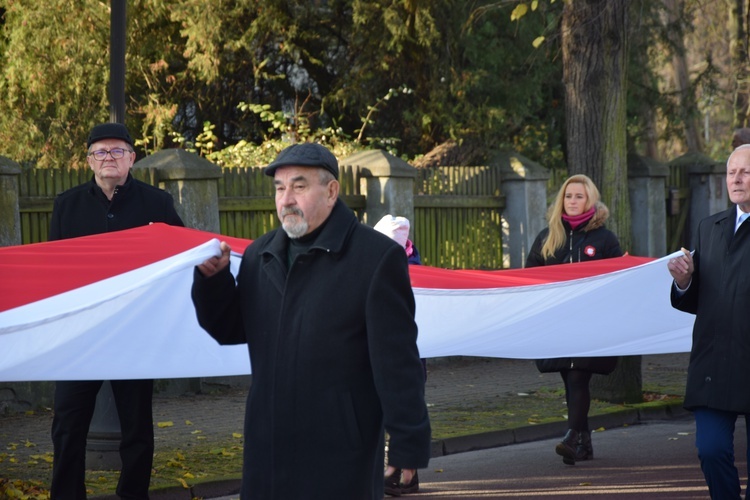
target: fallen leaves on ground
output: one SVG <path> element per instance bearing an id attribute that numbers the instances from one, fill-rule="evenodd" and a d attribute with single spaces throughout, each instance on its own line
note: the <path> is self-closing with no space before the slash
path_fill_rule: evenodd
<path id="1" fill-rule="evenodd" d="M 49 492 L 39 483 L 35 481 L 28 481 L 4 479 L 0 479 L 0 498 L 6 499 L 29 500 L 48 500 L 50 497 Z"/>
<path id="2" fill-rule="evenodd" d="M 667 394 L 663 394 L 651 392 L 643 392 L 643 398 L 644 402 L 661 401 L 665 401 L 678 400 L 682 399 L 682 396 L 673 395 Z"/>

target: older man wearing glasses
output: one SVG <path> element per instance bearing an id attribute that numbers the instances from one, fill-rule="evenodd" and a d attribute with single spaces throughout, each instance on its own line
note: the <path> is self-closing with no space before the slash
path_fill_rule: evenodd
<path id="1" fill-rule="evenodd" d="M 130 172 L 136 157 L 131 136 L 124 124 L 106 123 L 95 126 L 91 131 L 87 143 L 88 149 L 87 160 L 94 175 L 90 181 L 59 194 L 55 199 L 48 240 L 64 239 L 134 228 L 156 222 L 179 226 L 184 225 L 174 207 L 173 198 L 164 191 L 133 178 Z M 86 440 L 98 393 L 104 381 L 58 381 L 56 385 L 52 429 L 54 452 L 51 500 L 86 499 L 86 491 L 84 482 Z M 154 444 L 152 409 L 153 380 L 116 380 L 111 383 L 122 431 L 120 450 L 122 469 L 117 489 L 118 497 L 125 499 L 147 499 L 151 473 Z"/>

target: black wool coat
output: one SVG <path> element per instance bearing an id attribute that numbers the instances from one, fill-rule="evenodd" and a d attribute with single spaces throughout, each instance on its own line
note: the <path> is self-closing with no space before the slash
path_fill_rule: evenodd
<path id="1" fill-rule="evenodd" d="M 684 406 L 688 409 L 703 407 L 739 413 L 750 413 L 750 392 L 747 385 L 750 380 L 750 224 L 744 222 L 735 234 L 736 207 L 706 218 L 699 223 L 697 234 L 694 239 L 694 260 L 695 268 L 690 285 L 685 293 L 680 296 L 673 283 L 671 293 L 672 306 L 679 310 L 696 315 L 695 319 Z"/>
<path id="2" fill-rule="evenodd" d="M 430 454 L 430 426 L 424 398 L 424 377 L 416 343 L 415 306 L 404 249 L 387 237 L 358 222 L 353 213 L 339 199 L 312 247 L 287 266 L 289 238 L 280 228 L 257 239 L 245 250 L 236 282 L 227 269 L 207 279 L 196 270 L 192 294 L 200 325 L 222 344 L 248 343 L 253 377 L 247 401 L 242 499 L 381 499 L 383 495 L 383 427 L 390 434 L 389 463 L 401 468 L 421 468 L 427 466 Z"/>
<path id="3" fill-rule="evenodd" d="M 49 241 L 84 236 L 134 228 L 158 222 L 176 226 L 185 226 L 175 209 L 172 196 L 167 192 L 133 178 L 129 173 L 128 178 L 123 186 L 118 186 L 110 202 L 94 179 L 63 192 L 55 198 L 50 225 Z"/>

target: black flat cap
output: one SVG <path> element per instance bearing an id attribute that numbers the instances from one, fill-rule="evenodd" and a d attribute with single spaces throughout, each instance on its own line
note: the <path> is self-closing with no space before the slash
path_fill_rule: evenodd
<path id="1" fill-rule="evenodd" d="M 264 173 L 269 176 L 274 176 L 276 169 L 285 166 L 302 166 L 319 167 L 331 172 L 337 180 L 339 176 L 338 162 L 336 158 L 328 149 L 321 145 L 316 143 L 298 143 L 290 146 L 281 151 L 273 162 L 265 168 Z"/>
<path id="2" fill-rule="evenodd" d="M 124 141 L 133 147 L 133 141 L 125 125 L 118 123 L 103 123 L 95 126 L 90 133 L 87 142 L 87 149 L 92 144 L 101 140 L 108 139 L 119 139 Z"/>

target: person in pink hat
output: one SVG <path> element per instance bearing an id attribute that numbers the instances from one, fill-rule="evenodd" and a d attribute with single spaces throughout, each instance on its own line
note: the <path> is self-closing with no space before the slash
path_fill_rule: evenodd
<path id="1" fill-rule="evenodd" d="M 409 238 L 410 226 L 409 220 L 404 217 L 387 214 L 379 220 L 374 229 L 394 240 L 405 249 L 408 264 L 421 265 L 421 257 L 416 247 Z M 419 492 L 418 470 L 403 470 L 388 464 L 385 474 L 384 488 L 386 495 L 397 496 L 412 493 Z M 424 375 L 426 381 L 426 359 L 421 359 Z"/>
<path id="2" fill-rule="evenodd" d="M 409 264 L 413 264 L 422 265 L 421 257 L 416 247 L 409 238 L 410 226 L 409 220 L 404 217 L 385 214 L 373 228 L 389 237 L 401 245 L 405 249 Z"/>

